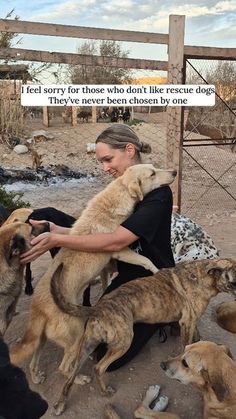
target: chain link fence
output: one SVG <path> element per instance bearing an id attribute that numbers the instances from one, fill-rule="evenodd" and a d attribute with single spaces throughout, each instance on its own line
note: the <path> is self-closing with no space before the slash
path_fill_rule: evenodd
<path id="1" fill-rule="evenodd" d="M 216 88 L 216 101 L 214 107 L 193 107 L 185 110 L 185 121 L 183 139 L 183 168 L 182 191 L 182 212 L 195 219 L 200 219 L 205 216 L 211 218 L 224 211 L 230 214 L 236 210 L 236 187 L 235 183 L 236 173 L 236 63 L 232 61 L 200 60 L 188 60 L 186 62 L 186 84 L 203 84 L 207 90 L 209 84 L 214 84 Z"/>
<path id="2" fill-rule="evenodd" d="M 11 108 L 16 107 L 18 111 L 14 125 L 20 127 L 17 131 L 6 122 L 10 120 L 6 115 L 1 121 L 1 141 L 6 143 L 10 146 L 12 137 L 18 136 L 21 142 L 30 137 L 35 130 L 45 129 L 57 137 L 63 134 L 67 139 L 68 151 L 70 147 L 70 142 L 87 143 L 94 142 L 97 136 L 103 129 L 116 122 L 129 124 L 138 134 L 141 140 L 151 144 L 155 156 L 155 162 L 160 167 L 165 167 L 167 163 L 166 118 L 166 108 L 159 106 L 136 106 L 130 107 L 124 106 L 96 107 L 96 123 L 92 118 L 92 107 L 77 107 L 77 125 L 72 127 L 72 107 L 52 106 L 48 107 L 49 127 L 44 127 L 43 122 L 43 108 L 36 105 L 28 108 L 23 108 L 20 104 L 20 93 L 21 81 L 14 79 L 14 71 L 9 78 L 6 74 L 2 82 L 6 87 L 4 94 L 2 91 L 0 101 L 11 104 Z M 29 75 L 28 79 L 21 82 L 26 84 L 36 83 L 45 85 L 50 84 L 108 84 L 114 82 L 119 85 L 118 79 L 121 83 L 140 84 L 167 84 L 167 72 L 147 69 L 143 70 L 123 68 L 79 65 L 59 64 L 50 64 L 22 61 L 18 60 L 15 64 L 20 65 L 24 64 Z"/>

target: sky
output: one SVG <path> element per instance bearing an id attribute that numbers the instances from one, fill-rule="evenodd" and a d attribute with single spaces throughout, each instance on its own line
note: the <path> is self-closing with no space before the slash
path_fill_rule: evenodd
<path id="1" fill-rule="evenodd" d="M 73 0 L 66 1 L 59 0 L 0 0 L 0 17 L 4 18 L 9 11 L 14 8 L 14 13 L 24 20 L 38 22 L 53 23 L 92 27 L 119 29 L 163 33 L 168 33 L 169 14 L 178 14 L 186 16 L 185 27 L 185 45 L 228 47 L 236 47 L 236 0 L 219 1 L 215 0 L 189 0 L 189 2 L 178 0 L 173 1 L 167 0 Z M 72 38 L 46 37 L 31 35 L 23 35 L 20 48 L 68 52 L 75 52 L 82 41 Z M 167 45 L 158 46 L 151 44 L 127 43 L 121 43 L 122 49 L 129 51 L 129 57 L 163 60 L 167 60 Z"/>

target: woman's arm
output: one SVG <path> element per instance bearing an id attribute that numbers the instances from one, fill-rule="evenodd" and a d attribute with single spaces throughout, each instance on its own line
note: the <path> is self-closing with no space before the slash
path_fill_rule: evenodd
<path id="1" fill-rule="evenodd" d="M 69 235 L 53 233 L 44 233 L 36 237 L 31 241 L 32 247 L 30 250 L 22 254 L 21 258 L 21 262 L 25 264 L 34 260 L 47 251 L 54 247 L 64 247 L 73 250 L 92 252 L 115 252 L 120 250 L 129 245 L 138 239 L 138 237 L 126 228 L 119 226 L 115 232 L 111 233 L 101 233 L 85 235 Z"/>

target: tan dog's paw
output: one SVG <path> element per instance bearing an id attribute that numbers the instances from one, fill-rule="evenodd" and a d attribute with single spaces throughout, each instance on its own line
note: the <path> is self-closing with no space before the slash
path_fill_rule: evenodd
<path id="1" fill-rule="evenodd" d="M 91 382 L 91 377 L 86 375 L 79 374 L 79 375 L 75 377 L 74 383 L 79 385 L 83 385 L 87 384 Z"/>
<path id="2" fill-rule="evenodd" d="M 153 385 L 151 386 L 147 389 L 145 397 L 145 401 L 149 404 L 158 397 L 160 390 L 160 386 L 158 385 Z"/>
<path id="3" fill-rule="evenodd" d="M 61 415 L 64 411 L 66 407 L 66 406 L 65 402 L 59 402 L 61 401 L 57 402 L 53 407 L 54 407 L 54 414 L 57 416 Z"/>
<path id="4" fill-rule="evenodd" d="M 46 376 L 45 372 L 41 371 L 36 372 L 32 371 L 31 372 L 31 378 L 33 383 L 36 384 L 41 384 L 45 381 L 46 377 Z"/>

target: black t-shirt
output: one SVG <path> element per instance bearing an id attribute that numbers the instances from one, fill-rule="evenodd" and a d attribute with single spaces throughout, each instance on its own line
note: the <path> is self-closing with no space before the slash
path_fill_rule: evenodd
<path id="1" fill-rule="evenodd" d="M 139 237 L 139 239 L 130 245 L 130 248 L 138 253 L 147 257 L 152 261 L 157 268 L 172 267 L 175 265 L 171 247 L 171 221 L 172 207 L 173 203 L 171 190 L 169 186 L 165 186 L 154 190 L 145 196 L 146 197 L 142 201 L 138 203 L 132 215 L 121 225 Z M 152 273 L 139 266 L 129 264 L 122 262 L 118 262 L 117 264 L 119 276 L 118 274 L 119 279 L 124 279 L 124 282 L 140 277 L 146 276 Z"/>

